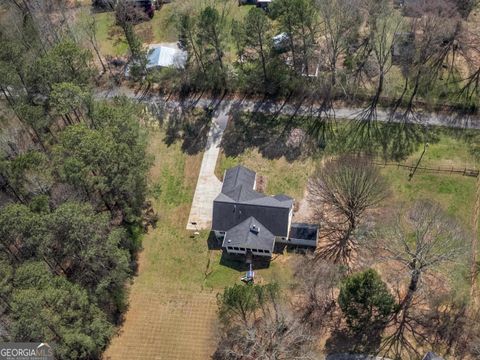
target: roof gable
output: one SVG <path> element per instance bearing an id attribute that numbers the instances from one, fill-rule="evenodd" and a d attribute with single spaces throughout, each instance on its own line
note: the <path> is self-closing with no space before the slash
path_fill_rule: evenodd
<path id="1" fill-rule="evenodd" d="M 222 246 L 224 247 L 229 246 L 241 247 L 248 249 L 259 249 L 272 251 L 274 243 L 274 236 L 266 227 L 253 217 L 250 217 L 232 228 L 226 232 Z"/>
<path id="2" fill-rule="evenodd" d="M 243 166 L 239 165 L 225 171 L 223 182 L 222 191 L 224 193 L 231 191 L 235 188 L 242 185 L 249 189 L 253 189 L 255 184 L 256 174 L 255 172 Z"/>
<path id="3" fill-rule="evenodd" d="M 223 192 L 226 196 L 237 202 L 245 202 L 264 197 L 265 195 L 262 194 L 252 189 L 247 187 L 244 185 L 239 185 L 229 191 Z"/>

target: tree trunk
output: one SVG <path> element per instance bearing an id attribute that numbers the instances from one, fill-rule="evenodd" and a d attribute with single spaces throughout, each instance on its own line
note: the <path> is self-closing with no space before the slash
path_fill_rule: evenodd
<path id="1" fill-rule="evenodd" d="M 266 63 L 264 51 L 263 46 L 263 39 L 262 36 L 264 35 L 259 33 L 258 35 L 258 39 L 260 48 L 260 55 L 262 67 L 264 82 L 264 91 L 266 92 L 268 85 L 268 80 L 266 67 Z"/>
<path id="2" fill-rule="evenodd" d="M 405 297 L 402 301 L 400 305 L 403 312 L 406 312 L 410 307 L 413 300 L 413 297 L 418 288 L 418 284 L 421 276 L 421 270 L 418 269 L 417 270 L 415 260 L 411 266 L 412 270 L 410 281 L 410 282 L 407 293 Z"/>

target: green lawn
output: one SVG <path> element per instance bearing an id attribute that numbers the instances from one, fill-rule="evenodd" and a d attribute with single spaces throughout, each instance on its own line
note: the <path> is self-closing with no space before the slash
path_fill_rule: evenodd
<path id="1" fill-rule="evenodd" d="M 224 33 L 229 34 L 229 30 L 232 20 L 241 20 L 251 6 L 245 6 L 239 7 L 237 0 L 225 0 L 224 4 L 217 1 L 191 0 L 177 0 L 165 5 L 160 9 L 156 11 L 153 19 L 139 24 L 135 26 L 135 30 L 145 44 L 153 43 L 174 42 L 178 41 L 178 36 L 175 22 L 177 14 L 181 12 L 196 13 L 204 4 L 213 4 L 220 12 L 225 11 L 228 29 Z M 106 12 L 102 13 L 94 14 L 97 22 L 97 36 L 103 55 L 119 56 L 127 54 L 128 48 L 120 28 L 115 25 L 115 18 L 113 12 Z M 227 47 L 228 51 L 233 51 L 233 44 L 230 38 L 227 36 Z"/>
<path id="2" fill-rule="evenodd" d="M 401 201 L 408 202 L 423 198 L 435 200 L 441 204 L 451 214 L 463 222 L 466 226 L 470 226 L 472 219 L 472 214 L 475 191 L 475 178 L 447 173 L 432 173 L 418 170 L 411 181 L 408 181 L 409 170 L 393 167 L 386 167 L 382 171 L 391 184 L 393 197 L 395 202 Z M 462 140 L 441 132 L 437 142 L 430 143 L 419 165 L 420 167 L 439 168 L 447 170 L 451 168 L 460 169 L 466 168 L 479 169 L 479 162 L 470 154 L 468 144 Z M 404 161 L 409 164 L 416 164 L 420 158 L 424 147 L 419 148 Z"/>
<path id="3" fill-rule="evenodd" d="M 220 264 L 221 251 L 208 249 L 208 242 L 209 231 L 202 231 L 194 237 L 192 232 L 185 229 L 201 162 L 202 154 L 190 156 L 182 152 L 180 142 L 169 146 L 163 142 L 164 131 L 153 131 L 150 140 L 151 153 L 157 158 L 150 174 L 151 196 L 152 202 L 160 217 L 157 227 L 149 232 L 144 238 L 144 250 L 141 255 L 140 266 L 142 270 L 141 274 L 136 280 L 136 287 L 143 287 L 148 288 L 161 286 L 166 289 L 173 288 L 192 291 L 197 291 L 203 288 L 210 288 L 217 291 L 240 280 L 245 272 Z M 288 267 L 284 267 L 281 263 L 284 259 L 273 260 L 270 268 L 258 270 L 257 274 L 266 281 L 275 279 L 287 285 L 290 280 L 290 273 Z M 279 191 L 283 188 L 287 194 L 289 189 L 302 189 L 306 176 L 300 179 L 290 178 L 278 178 L 276 182 L 272 182 L 272 190 Z M 288 169 L 294 170 L 300 166 L 308 166 L 299 164 L 291 165 L 280 161 L 283 171 L 291 173 Z M 266 168 L 258 170 L 269 172 L 275 171 L 266 161 Z M 292 182 L 285 188 L 282 184 Z"/>
<path id="4" fill-rule="evenodd" d="M 269 266 L 268 269 L 255 269 L 256 283 L 265 283 L 276 282 L 280 284 L 283 289 L 288 289 L 292 283 L 293 278 L 292 274 L 292 270 L 289 264 L 289 257 L 296 255 L 292 254 L 286 254 L 274 256 L 274 257 Z M 246 273 L 244 273 L 221 264 L 220 259 L 220 254 L 217 250 L 212 257 L 208 275 L 206 278 L 204 285 L 209 288 L 216 289 L 222 289 L 226 286 L 229 286 L 240 280 L 240 277 Z"/>
<path id="5" fill-rule="evenodd" d="M 439 133 L 439 142 L 430 143 L 422 159 L 421 166 L 448 168 L 448 167 L 459 168 L 477 168 L 480 164 L 472 156 L 468 145 L 461 139 L 451 136 L 444 132 Z M 424 148 L 420 147 L 416 153 L 412 154 L 409 158 L 412 162 L 416 162 Z"/>

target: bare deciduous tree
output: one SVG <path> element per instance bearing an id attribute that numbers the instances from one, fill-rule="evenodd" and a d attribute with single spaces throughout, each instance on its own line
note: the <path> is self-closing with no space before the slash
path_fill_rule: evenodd
<path id="1" fill-rule="evenodd" d="M 102 67 L 104 73 L 108 70 L 102 56 L 97 38 L 97 26 L 98 26 L 97 22 L 96 17 L 84 12 L 80 14 L 80 18 L 79 23 L 82 30 L 89 44 L 94 51 Z"/>
<path id="2" fill-rule="evenodd" d="M 405 80 L 404 87 L 400 96 L 394 103 L 391 110 L 392 117 L 396 117 L 407 123 L 417 122 L 421 120 L 418 115 L 415 106 L 418 96 L 431 91 L 442 77 L 443 73 L 447 68 L 450 77 L 454 70 L 455 57 L 462 53 L 459 43 L 462 37 L 462 28 L 458 14 L 450 4 L 439 6 L 448 2 L 447 0 L 437 1 L 438 5 L 433 12 L 423 6 L 419 8 L 423 16 L 412 21 L 410 31 L 414 38 L 414 50 L 410 59 L 402 64 L 402 72 Z M 403 110 L 397 113 L 403 105 Z"/>
<path id="3" fill-rule="evenodd" d="M 323 27 L 322 32 L 325 36 L 324 47 L 324 52 L 326 64 L 330 71 L 330 77 L 332 86 L 336 86 L 337 80 L 338 63 L 340 55 L 345 53 L 357 35 L 361 22 L 361 18 L 358 6 L 357 1 L 345 0 L 317 0 L 318 7 L 323 21 Z"/>
<path id="4" fill-rule="evenodd" d="M 377 106 L 384 89 L 385 78 L 392 66 L 391 55 L 395 42 L 395 34 L 401 26 L 401 19 L 391 14 L 391 9 L 386 7 L 380 15 L 372 19 L 371 30 L 368 42 L 371 49 L 370 56 L 378 72 L 374 95 L 366 108 L 361 114 L 361 120 L 365 120 L 369 121 L 377 119 Z"/>
<path id="5" fill-rule="evenodd" d="M 365 59 L 360 61 L 360 67 L 359 72 L 364 74 L 368 79 L 368 67 L 361 64 L 369 63 L 376 69 L 375 84 L 375 92 L 365 107 L 356 117 L 353 122 L 348 139 L 349 144 L 349 148 L 371 148 L 377 138 L 381 138 L 381 129 L 377 121 L 377 108 L 385 86 L 385 79 L 387 75 L 392 67 L 391 55 L 396 41 L 395 35 L 400 27 L 402 20 L 391 12 L 392 10 L 389 6 L 385 5 L 378 10 L 374 12 L 369 16 L 368 20 L 370 24 L 370 32 L 366 42 Z"/>
<path id="6" fill-rule="evenodd" d="M 218 347 L 213 357 L 216 360 L 240 360 L 257 359 L 274 360 L 303 359 L 313 359 L 311 352 L 310 346 L 312 339 L 308 332 L 307 326 L 294 317 L 293 314 L 287 313 L 282 307 L 275 316 L 261 317 L 253 328 L 249 329 L 245 329 L 241 326 L 235 326 L 227 331 L 222 337 Z"/>
<path id="7" fill-rule="evenodd" d="M 463 253 L 466 240 L 465 233 L 456 221 L 447 215 L 441 208 L 439 204 L 428 201 L 419 201 L 409 210 L 398 215 L 395 224 L 386 231 L 384 236 L 382 236 L 380 249 L 387 259 L 393 260 L 401 265 L 404 270 L 404 274 L 408 274 L 408 287 L 400 302 L 400 307 L 394 319 L 395 331 L 387 337 L 382 348 L 388 353 L 400 356 L 406 352 L 415 355 L 417 354 L 415 339 L 423 335 L 415 328 L 418 323 L 412 311 L 415 306 L 420 303 L 420 299 L 416 298 L 417 292 L 428 271 L 446 263 L 455 261 Z"/>
<path id="8" fill-rule="evenodd" d="M 319 167 L 309 181 L 308 186 L 310 201 L 314 207 L 317 214 L 317 218 L 328 232 L 325 236 L 327 241 L 326 245 L 320 248 L 319 256 L 337 261 L 348 263 L 351 259 L 352 252 L 358 246 L 354 234 L 366 210 L 378 205 L 388 195 L 388 188 L 386 183 L 379 171 L 371 161 L 366 156 L 358 156 L 344 155 L 337 159 L 328 160 L 323 167 Z"/>
<path id="9" fill-rule="evenodd" d="M 301 311 L 303 314 L 303 321 L 309 322 L 317 328 L 321 328 L 324 323 L 329 321 L 335 307 L 336 289 L 342 277 L 342 271 L 340 266 L 331 263 L 323 260 L 317 260 L 312 254 L 307 254 L 303 257 L 298 258 L 294 266 L 295 284 L 295 289 L 301 298 L 300 301 Z"/>
<path id="10" fill-rule="evenodd" d="M 265 286 L 253 285 L 238 285 L 225 289 L 224 293 L 220 298 L 220 314 L 222 322 L 222 334 L 216 352 L 212 357 L 216 360 L 238 360 L 261 359 L 268 360 L 313 359 L 311 351 L 312 338 L 306 325 L 296 318 L 293 314 L 279 299 L 278 287 L 273 283 Z"/>

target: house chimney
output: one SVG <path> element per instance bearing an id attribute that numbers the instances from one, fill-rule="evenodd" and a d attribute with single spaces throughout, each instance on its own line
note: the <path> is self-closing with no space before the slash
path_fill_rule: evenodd
<path id="1" fill-rule="evenodd" d="M 254 224 L 252 224 L 250 228 L 250 231 L 255 234 L 257 235 L 260 231 L 260 228 Z"/>

